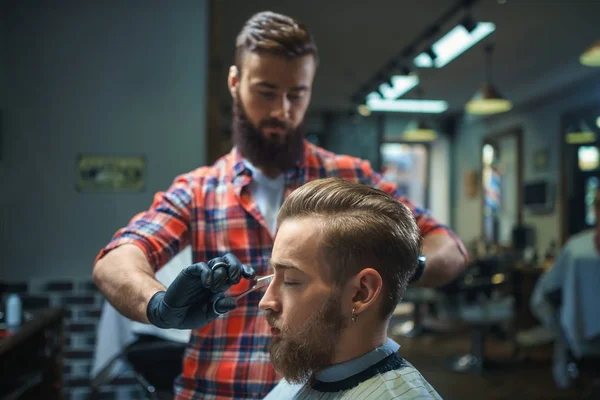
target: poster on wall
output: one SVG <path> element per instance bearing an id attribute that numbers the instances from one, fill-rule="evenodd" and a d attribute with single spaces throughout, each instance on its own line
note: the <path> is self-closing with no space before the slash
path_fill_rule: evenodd
<path id="1" fill-rule="evenodd" d="M 140 192 L 144 190 L 146 173 L 146 164 L 144 156 L 113 156 L 86 154 L 81 154 L 77 157 L 76 178 L 76 187 L 79 192 Z"/>

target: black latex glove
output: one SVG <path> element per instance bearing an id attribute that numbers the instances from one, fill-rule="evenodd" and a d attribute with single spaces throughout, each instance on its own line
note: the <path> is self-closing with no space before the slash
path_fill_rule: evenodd
<path id="1" fill-rule="evenodd" d="M 147 315 L 149 322 L 160 328 L 191 329 L 203 327 L 215 319 L 220 315 L 236 308 L 237 304 L 233 298 L 224 296 L 223 292 L 233 285 L 239 283 L 241 278 L 252 279 L 256 276 L 254 269 L 241 263 L 233 254 L 228 253 L 223 257 L 212 259 L 208 263 L 200 262 L 187 267 L 181 271 L 166 291 L 157 292 L 150 300 L 147 307 Z"/>

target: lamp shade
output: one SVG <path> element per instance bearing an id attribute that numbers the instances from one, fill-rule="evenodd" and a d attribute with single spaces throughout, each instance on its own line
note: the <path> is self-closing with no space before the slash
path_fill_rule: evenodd
<path id="1" fill-rule="evenodd" d="M 565 142 L 569 144 L 583 144 L 592 143 L 596 141 L 596 134 L 585 122 L 580 120 L 579 122 L 568 124 L 565 134 Z"/>
<path id="2" fill-rule="evenodd" d="M 500 93 L 494 85 L 488 82 L 485 82 L 480 89 L 466 105 L 465 108 L 468 113 L 473 114 L 483 115 L 500 113 L 508 111 L 512 108 L 512 103 L 503 96 Z"/>
<path id="3" fill-rule="evenodd" d="M 580 63 L 586 66 L 595 67 L 600 67 L 600 40 L 597 40 L 594 44 L 587 49 L 580 57 Z"/>
<path id="4" fill-rule="evenodd" d="M 411 142 L 425 142 L 432 141 L 437 139 L 437 132 L 423 120 L 419 120 L 413 121 L 409 123 L 404 131 L 402 136 L 403 140 Z"/>

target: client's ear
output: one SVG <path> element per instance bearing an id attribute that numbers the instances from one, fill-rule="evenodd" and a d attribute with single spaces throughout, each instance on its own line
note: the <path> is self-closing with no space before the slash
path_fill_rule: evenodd
<path id="1" fill-rule="evenodd" d="M 372 268 L 365 268 L 356 275 L 353 279 L 353 285 L 354 295 L 352 300 L 353 304 L 354 313 L 358 314 L 373 306 L 377 301 L 381 293 L 383 284 L 381 276 L 378 271 Z"/>

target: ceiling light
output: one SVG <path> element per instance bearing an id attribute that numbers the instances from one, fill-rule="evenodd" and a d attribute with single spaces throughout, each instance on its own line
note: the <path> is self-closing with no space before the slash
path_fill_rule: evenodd
<path id="1" fill-rule="evenodd" d="M 580 63 L 586 66 L 595 67 L 600 67 L 600 40 L 598 40 L 583 53 L 580 57 Z"/>
<path id="2" fill-rule="evenodd" d="M 370 95 L 367 99 L 366 103 L 372 111 L 395 112 L 420 113 L 444 113 L 448 108 L 448 104 L 446 101 L 436 100 L 423 100 L 401 99 L 396 100 L 384 99 Z"/>
<path id="3" fill-rule="evenodd" d="M 583 120 L 578 122 L 569 124 L 566 130 L 565 141 L 569 144 L 581 144 L 592 143 L 596 141 L 596 135 Z"/>
<path id="4" fill-rule="evenodd" d="M 363 104 L 358 106 L 357 110 L 359 114 L 365 117 L 367 117 L 371 115 L 371 110 L 367 105 Z"/>
<path id="5" fill-rule="evenodd" d="M 405 76 L 397 75 L 390 79 L 392 86 L 388 82 L 384 83 L 379 86 L 379 91 L 385 99 L 395 99 L 400 97 L 412 89 L 419 84 L 419 80 L 418 76 L 414 75 Z"/>
<path id="6" fill-rule="evenodd" d="M 429 68 L 433 67 L 433 62 L 431 58 L 425 53 L 420 53 L 420 54 L 416 56 L 414 60 L 414 64 L 418 67 L 423 68 Z"/>
<path id="7" fill-rule="evenodd" d="M 511 102 L 502 96 L 497 89 L 497 88 L 490 83 L 485 82 L 480 89 L 466 105 L 466 111 L 471 114 L 486 115 L 500 113 L 508 111 L 512 108 Z"/>
<path id="8" fill-rule="evenodd" d="M 479 22 L 470 33 L 464 25 L 459 25 L 455 27 L 432 45 L 432 49 L 435 54 L 435 59 L 425 52 L 418 55 L 414 58 L 414 63 L 417 67 L 424 68 L 429 68 L 434 67 L 439 68 L 443 67 L 460 55 L 487 36 L 496 30 L 495 24 L 488 22 Z"/>
<path id="9" fill-rule="evenodd" d="M 564 141 L 568 144 L 581 144 L 594 143 L 596 140 L 596 136 L 594 132 L 589 131 L 587 132 L 571 133 L 567 133 Z"/>
<path id="10" fill-rule="evenodd" d="M 599 117 L 597 117 L 596 121 L 596 125 L 599 129 L 600 127 L 600 115 Z"/>
<path id="11" fill-rule="evenodd" d="M 509 111 L 512 107 L 512 103 L 504 97 L 492 83 L 491 74 L 492 54 L 494 49 L 492 45 L 490 44 L 485 47 L 486 59 L 486 81 L 465 106 L 465 110 L 470 114 L 485 115 L 495 114 Z"/>
<path id="12" fill-rule="evenodd" d="M 403 133 L 402 139 L 406 141 L 415 142 L 423 142 L 432 141 L 437 139 L 437 134 L 436 130 L 431 127 L 423 120 L 416 120 L 409 123 Z"/>

